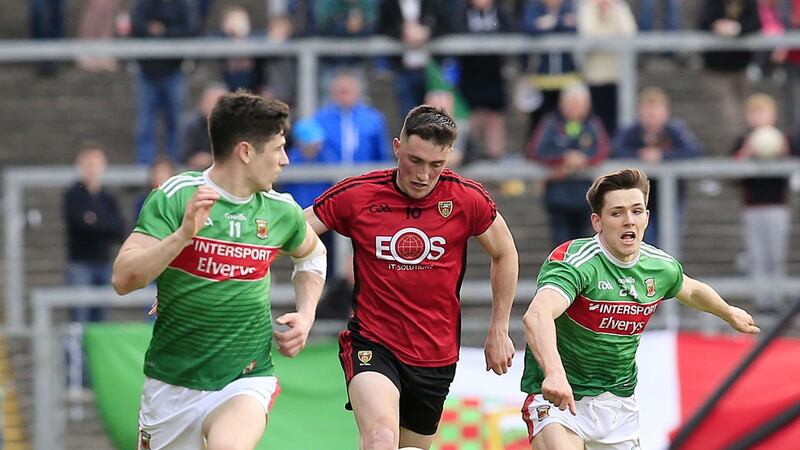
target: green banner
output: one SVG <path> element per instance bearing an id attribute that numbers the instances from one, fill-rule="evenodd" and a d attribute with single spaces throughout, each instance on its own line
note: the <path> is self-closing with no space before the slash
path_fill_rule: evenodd
<path id="1" fill-rule="evenodd" d="M 289 359 L 276 354 L 275 363 L 282 390 L 271 412 L 265 435 L 257 450 L 349 449 L 358 447 L 358 433 L 352 414 L 343 408 L 346 398 L 341 370 L 337 359 L 338 345 L 334 342 L 309 344 L 297 358 Z M 90 373 L 99 413 L 111 440 L 118 450 L 136 448 L 139 400 L 144 379 L 142 372 L 143 358 L 152 333 L 152 325 L 143 323 L 88 324 L 85 331 L 85 343 Z"/>

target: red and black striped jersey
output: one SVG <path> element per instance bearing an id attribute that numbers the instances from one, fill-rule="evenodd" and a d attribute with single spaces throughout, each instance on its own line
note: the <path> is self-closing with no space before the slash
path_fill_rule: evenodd
<path id="1" fill-rule="evenodd" d="M 384 169 L 346 179 L 333 186 L 314 202 L 314 212 L 326 227 L 352 239 L 354 255 L 355 288 L 353 308 L 354 312 L 347 327 L 368 339 L 387 347 L 400 361 L 414 366 L 437 367 L 455 363 L 458 358 L 460 327 L 459 293 L 465 270 L 467 243 L 469 238 L 484 233 L 497 217 L 496 205 L 484 188 L 478 183 L 445 169 L 431 193 L 422 199 L 413 199 L 402 192 L 396 185 L 396 169 Z"/>

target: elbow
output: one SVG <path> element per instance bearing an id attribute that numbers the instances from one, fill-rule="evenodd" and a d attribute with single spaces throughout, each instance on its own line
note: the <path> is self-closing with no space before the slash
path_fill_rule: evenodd
<path id="1" fill-rule="evenodd" d="M 533 328 L 534 316 L 535 313 L 531 312 L 533 311 L 527 311 L 523 316 L 523 325 L 526 330 L 532 330 Z"/>
<path id="2" fill-rule="evenodd" d="M 536 328 L 536 324 L 542 315 L 535 307 L 528 310 L 523 316 L 523 324 L 525 329 L 532 332 Z"/>
<path id="3" fill-rule="evenodd" d="M 547 306 L 543 306 L 534 302 L 532 306 L 526 312 L 523 317 L 523 322 L 525 329 L 532 331 L 541 327 L 542 324 L 548 321 L 553 322 L 555 318 L 552 311 Z"/>
<path id="4" fill-rule="evenodd" d="M 135 281 L 134 276 L 130 275 L 126 276 L 113 272 L 112 277 L 111 284 L 116 293 L 120 295 L 125 295 L 131 292 L 137 288 Z"/>
<path id="5" fill-rule="evenodd" d="M 132 291 L 128 287 L 118 275 L 114 274 L 112 278 L 111 284 L 115 292 L 119 295 L 124 295 Z"/>

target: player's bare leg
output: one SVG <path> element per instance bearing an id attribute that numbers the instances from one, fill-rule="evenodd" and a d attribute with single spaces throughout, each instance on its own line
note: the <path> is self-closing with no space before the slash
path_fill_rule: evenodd
<path id="1" fill-rule="evenodd" d="M 425 435 L 419 434 L 402 427 L 400 429 L 400 448 L 407 447 L 417 447 L 423 449 L 429 449 L 434 439 L 435 435 Z"/>
<path id="2" fill-rule="evenodd" d="M 231 450 L 253 450 L 263 435 L 266 424 L 266 416 L 264 408 L 258 400 L 249 395 L 237 395 L 222 404 L 209 414 L 203 424 L 203 433 L 206 438 L 206 450 L 216 450 L 220 449 Z"/>
<path id="3" fill-rule="evenodd" d="M 355 417 L 359 430 L 361 450 L 397 450 L 399 442 L 399 391 L 389 378 L 377 372 L 363 372 L 354 376 L 349 383 L 348 390 Z"/>
<path id="4" fill-rule="evenodd" d="M 584 445 L 583 441 L 579 436 L 562 425 L 557 423 L 552 423 L 545 426 L 542 430 L 537 433 L 531 443 L 533 450 L 584 450 Z"/>

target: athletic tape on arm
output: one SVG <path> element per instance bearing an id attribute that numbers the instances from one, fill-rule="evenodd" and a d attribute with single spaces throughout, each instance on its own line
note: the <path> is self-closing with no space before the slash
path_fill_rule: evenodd
<path id="1" fill-rule="evenodd" d="M 327 251 L 325 246 L 321 240 L 317 239 L 317 244 L 310 254 L 300 258 L 291 257 L 294 264 L 294 269 L 292 275 L 292 280 L 298 272 L 312 272 L 322 277 L 323 281 L 326 279 L 327 265 Z"/>

